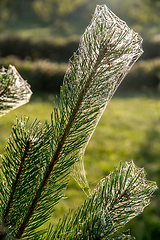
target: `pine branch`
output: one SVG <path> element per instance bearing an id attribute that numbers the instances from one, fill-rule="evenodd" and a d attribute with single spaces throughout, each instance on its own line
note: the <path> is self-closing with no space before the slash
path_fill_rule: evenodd
<path id="1" fill-rule="evenodd" d="M 0 71 L 0 116 L 1 116 L 14 109 L 28 102 L 29 101 L 32 94 L 32 92 L 30 89 L 30 85 L 25 81 L 22 78 L 14 67 L 10 65 L 8 69 L 9 70 L 7 70 L 3 68 Z"/>
<path id="2" fill-rule="evenodd" d="M 105 6 L 97 6 L 95 13 L 91 22 L 82 36 L 78 50 L 70 61 L 70 67 L 66 73 L 60 95 L 59 107 L 54 109 L 51 121 L 51 127 L 47 124 L 41 128 L 35 121 L 31 126 L 28 122 L 19 120 L 12 131 L 12 136 L 9 140 L 3 160 L 3 173 L 6 181 L 2 181 L 4 188 L 1 195 L 2 209 L 2 221 L 9 227 L 15 238 L 25 238 L 36 239 L 43 232 L 35 232 L 36 229 L 48 219 L 54 210 L 54 206 L 62 196 L 63 192 L 67 185 L 68 179 L 68 175 L 71 171 L 71 167 L 80 159 L 84 152 L 88 142 L 106 106 L 117 88 L 134 63 L 142 53 L 141 44 L 142 40 L 140 36 L 129 29 L 127 25 L 119 19 Z M 95 192 L 93 197 L 88 201 L 88 207 L 92 206 L 93 201 L 98 193 Z M 80 177 L 83 181 L 85 187 L 85 176 L 80 174 Z M 73 170 L 73 175 L 76 179 L 77 170 Z M 97 220 L 99 215 L 93 215 Z M 81 173 L 81 169 L 79 168 L 79 173 Z M 88 225 L 90 223 L 88 218 Z"/>
<path id="3" fill-rule="evenodd" d="M 40 196 L 54 168 L 57 161 L 64 161 L 68 156 L 73 157 L 79 153 L 83 152 L 90 138 L 101 115 L 110 99 L 118 86 L 135 61 L 142 54 L 141 45 L 142 40 L 137 34 L 130 30 L 126 24 L 119 20 L 115 23 L 112 18 L 115 17 L 105 6 L 99 6 L 96 10 L 93 19 L 81 39 L 80 45 L 77 53 L 75 53 L 72 60 L 70 60 L 70 67 L 66 73 L 60 95 L 59 110 L 55 109 L 54 116 L 54 128 L 55 134 L 54 138 L 55 144 L 55 151 L 52 157 L 52 159 L 45 173 L 41 184 L 37 190 L 36 194 L 30 209 L 27 213 L 16 235 L 18 237 L 20 237 L 29 221 L 37 204 L 40 200 Z M 111 22 L 105 20 L 109 13 Z M 122 25 L 120 29 L 119 22 Z"/>
<path id="4" fill-rule="evenodd" d="M 42 180 L 46 180 L 48 171 L 54 150 L 52 141 L 53 129 L 47 125 L 41 127 L 36 121 L 32 124 L 29 124 L 28 119 L 23 121 L 22 119 L 17 121 L 17 123 L 13 128 L 11 137 L 8 142 L 3 159 L 3 164 L 2 171 L 5 177 L 5 181 L 1 178 L 1 186 L 3 186 L 1 190 L 1 215 L 3 219 L 3 225 L 8 226 L 11 230 L 12 235 L 19 239 L 19 234 L 22 234 L 24 230 L 24 222 L 27 229 L 23 235 L 25 238 L 25 235 L 30 236 L 30 240 L 34 235 L 34 239 L 45 231 L 39 231 L 35 233 L 35 228 L 37 228 L 49 219 L 50 215 L 54 210 L 54 206 L 62 196 L 62 194 L 68 183 L 67 177 L 70 172 L 70 168 L 77 160 L 77 156 L 76 154 L 72 157 L 67 158 L 57 164 L 54 168 L 48 182 Z M 38 192 L 43 186 L 43 193 Z M 28 226 L 28 221 L 30 221 Z"/>
<path id="5" fill-rule="evenodd" d="M 93 239 L 132 239 L 132 237 L 123 233 L 116 234 L 116 231 L 123 227 L 126 223 L 139 214 L 143 211 L 146 206 L 150 203 L 150 199 L 152 195 L 157 188 L 156 183 L 146 180 L 146 175 L 144 170 L 136 167 L 133 162 L 125 163 L 118 168 L 116 168 L 111 172 L 109 176 L 101 180 L 97 187 L 80 208 L 74 213 L 70 212 L 60 221 L 55 230 L 50 233 L 50 239 Z"/>
<path id="6" fill-rule="evenodd" d="M 69 121 L 74 118 L 72 129 L 79 134 L 77 130 L 77 121 L 79 126 L 83 125 L 85 129 L 88 124 L 83 122 L 88 120 L 95 112 L 94 121 L 90 122 L 89 130 L 87 140 L 82 148 L 82 152 L 84 153 L 86 147 L 105 108 L 119 85 L 134 63 L 142 53 L 141 45 L 142 41 L 141 37 L 127 26 L 126 23 L 119 19 L 105 6 L 97 6 L 92 21 L 81 38 L 79 49 L 70 61 L 70 67 L 65 76 L 61 93 L 61 97 L 65 103 L 61 107 L 63 112 L 67 113 Z M 83 163 L 79 163 L 77 169 L 74 169 L 73 174 L 74 177 L 82 187 L 86 187 L 85 180 L 85 176 L 79 174 L 80 172 L 84 173 L 83 168 Z M 79 111 L 78 116 L 74 117 L 75 110 Z M 80 171 L 80 164 L 82 167 L 82 171 Z"/>

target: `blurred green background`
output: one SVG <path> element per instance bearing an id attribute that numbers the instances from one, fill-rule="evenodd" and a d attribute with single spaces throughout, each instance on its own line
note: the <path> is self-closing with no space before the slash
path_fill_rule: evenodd
<path id="1" fill-rule="evenodd" d="M 156 182 L 160 188 L 160 149 L 159 145 L 160 139 L 160 32 L 160 0 L 59 0 L 0 0 L 0 66 L 8 67 L 9 64 L 14 65 L 20 73 L 31 85 L 33 93 L 30 103 L 15 110 L 2 117 L 0 123 L 0 153 L 3 153 L 3 149 L 10 134 L 11 128 L 15 121 L 16 116 L 20 117 L 22 115 L 30 116 L 30 120 L 37 118 L 43 122 L 50 119 L 50 114 L 53 108 L 54 95 L 59 93 L 59 88 L 63 81 L 63 76 L 67 68 L 68 60 L 78 47 L 80 37 L 86 27 L 89 23 L 95 8 L 97 4 L 106 4 L 117 16 L 126 21 L 128 25 L 136 31 L 140 33 L 144 40 L 143 45 L 144 53 L 131 70 L 117 91 L 104 113 L 86 150 L 85 159 L 85 167 L 88 180 L 92 190 L 99 180 L 112 171 L 114 166 L 119 165 L 119 161 L 130 161 L 132 158 L 139 167 L 144 167 L 147 173 L 147 178 Z M 131 234 L 139 240 L 160 240 L 160 192 L 158 189 L 150 205 L 146 208 L 142 214 L 129 223 L 126 227 L 131 229 Z M 71 208 L 77 208 L 84 200 L 86 196 L 72 178 L 66 192 L 66 198 L 61 200 L 57 206 L 51 220 L 55 224 L 59 218 Z"/>

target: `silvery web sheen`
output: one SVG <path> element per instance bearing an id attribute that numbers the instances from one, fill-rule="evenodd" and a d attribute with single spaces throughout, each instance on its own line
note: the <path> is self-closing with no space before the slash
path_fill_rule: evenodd
<path id="1" fill-rule="evenodd" d="M 30 88 L 30 85 L 24 80 L 23 79 L 17 71 L 15 67 L 11 65 L 10 64 L 8 70 L 2 68 L 2 69 L 0 72 L 0 116 L 1 116 L 12 110 L 25 104 L 29 101 L 32 94 L 32 92 Z"/>
<path id="2" fill-rule="evenodd" d="M 129 28 L 125 22 L 120 19 L 105 5 L 97 5 L 96 9 L 90 24 L 86 29 L 81 38 L 79 47 L 77 51 L 70 60 L 70 65 L 64 78 L 64 85 L 66 84 L 70 91 L 70 96 L 68 100 L 70 104 L 69 108 L 72 109 L 74 103 L 78 101 L 79 94 L 84 88 L 85 96 L 81 104 L 82 111 L 88 106 L 94 108 L 95 102 L 99 104 L 100 108 L 98 116 L 92 132 L 87 139 L 89 141 L 102 114 L 117 88 L 133 65 L 143 52 L 142 47 L 142 39 L 140 35 Z M 88 186 L 85 175 L 84 166 L 82 157 L 81 161 L 74 168 L 72 175 L 83 189 Z M 88 142 L 83 146 L 82 152 L 84 152 Z M 87 81 L 90 89 L 86 89 Z M 99 89 L 98 94 L 99 96 L 96 95 L 96 90 Z M 76 90 L 78 94 L 73 94 Z"/>

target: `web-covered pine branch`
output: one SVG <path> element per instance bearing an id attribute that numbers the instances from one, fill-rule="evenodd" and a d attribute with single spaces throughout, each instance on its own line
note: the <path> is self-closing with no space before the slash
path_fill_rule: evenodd
<path id="1" fill-rule="evenodd" d="M 63 85 L 60 92 L 60 97 L 58 107 L 54 109 L 51 119 L 51 124 L 47 123 L 43 125 L 36 121 L 29 123 L 29 120 L 25 118 L 18 120 L 12 130 L 11 136 L 7 144 L 3 158 L 3 162 L 1 178 L 1 218 L 3 229 L 7 229 L 14 239 L 40 239 L 40 235 L 44 236 L 46 229 L 42 231 L 38 228 L 49 219 L 54 210 L 55 205 L 63 195 L 63 191 L 67 186 L 68 180 L 68 176 L 71 172 L 82 187 L 86 187 L 86 181 L 83 169 L 83 163 L 82 158 L 88 142 L 107 104 L 113 95 L 118 86 L 133 64 L 143 52 L 141 46 L 142 40 L 140 36 L 131 30 L 124 22 L 119 19 L 105 6 L 97 6 L 92 20 L 81 38 L 78 50 L 70 60 L 69 67 L 64 78 Z M 82 163 L 73 169 L 77 162 Z"/>
<path id="2" fill-rule="evenodd" d="M 32 92 L 30 89 L 30 85 L 25 81 L 22 78 L 15 68 L 15 67 L 10 65 L 8 69 L 6 69 L 2 68 L 0 71 L 0 116 L 4 115 L 5 114 L 11 110 L 16 108 L 28 102 L 29 101 L 32 94 Z"/>
<path id="3" fill-rule="evenodd" d="M 98 185 L 92 193 L 78 210 L 74 212 L 69 212 L 59 223 L 54 231 L 49 232 L 50 239 L 57 239 L 61 240 L 70 239 L 106 239 L 110 240 L 119 239 L 134 239 L 129 235 L 122 232 L 117 234 L 117 231 L 133 218 L 142 212 L 145 207 L 150 203 L 150 199 L 153 193 L 157 188 L 156 183 L 146 180 L 146 174 L 143 168 L 142 169 L 135 166 L 133 162 L 121 164 L 118 168 L 116 168 L 105 178 L 100 181 Z"/>

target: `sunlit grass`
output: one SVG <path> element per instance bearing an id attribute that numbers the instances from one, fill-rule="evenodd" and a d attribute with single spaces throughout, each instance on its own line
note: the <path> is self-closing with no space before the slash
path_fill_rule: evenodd
<path id="1" fill-rule="evenodd" d="M 147 178 L 156 182 L 160 187 L 160 149 L 159 145 L 160 135 L 160 126 L 159 122 L 160 118 L 160 101 L 159 97 L 153 97 L 155 96 L 148 97 L 142 96 L 124 97 L 114 97 L 111 101 L 106 109 L 86 150 L 84 160 L 85 158 L 85 168 L 87 176 L 91 189 L 95 187 L 99 180 L 109 174 L 113 170 L 114 166 L 118 166 L 120 161 L 127 161 L 134 160 L 137 166 L 144 167 L 147 173 Z M 152 204 L 148 207 L 140 217 L 131 222 L 128 228 L 131 228 L 133 236 L 136 236 L 138 240 L 148 232 L 157 231 L 154 226 L 147 221 L 148 217 L 154 221 L 156 225 L 160 223 L 160 214 L 159 209 L 156 213 L 159 203 L 159 191 L 156 192 L 157 197 L 152 200 Z M 53 214 L 52 223 L 56 224 L 57 218 L 61 216 L 70 208 L 76 209 L 86 199 L 84 194 L 72 180 L 69 185 L 66 194 L 67 199 L 61 200 L 59 205 L 56 208 L 55 214 Z"/>
<path id="2" fill-rule="evenodd" d="M 159 97 L 152 96 L 148 97 L 141 95 L 142 96 L 124 97 L 114 97 L 111 101 L 106 109 L 86 150 L 85 157 L 85 167 L 87 176 L 91 189 L 93 189 L 99 180 L 110 173 L 115 166 L 119 165 L 119 161 L 128 161 L 133 160 L 140 167 L 144 167 L 147 173 L 147 178 L 156 182 L 160 187 L 160 163 L 159 159 L 160 155 L 159 141 L 160 137 L 160 127 L 159 123 L 160 115 L 160 104 Z M 150 222 L 147 222 L 148 217 L 154 221 L 155 225 L 160 224 L 160 214 L 158 209 L 160 195 L 158 191 L 156 193 L 157 196 L 152 200 L 152 204 L 148 207 L 140 217 L 131 222 L 130 226 L 134 235 L 137 236 L 137 240 L 146 233 L 149 232 L 157 231 Z M 84 201 L 85 197 L 84 193 L 80 191 L 77 184 L 72 180 L 69 184 L 68 188 L 66 191 L 66 199 L 61 200 L 59 205 L 57 205 L 55 213 L 53 214 L 52 223 L 56 224 L 58 217 L 62 217 L 64 211 L 65 213 L 70 208 L 76 209 Z M 140 228 L 143 224 L 143 229 Z M 137 228 L 140 231 L 136 231 Z"/>

